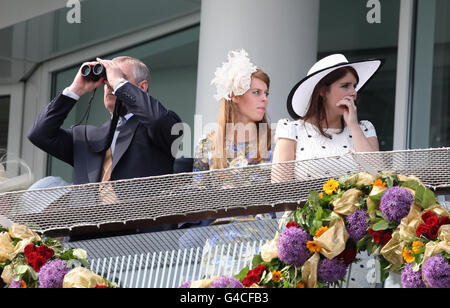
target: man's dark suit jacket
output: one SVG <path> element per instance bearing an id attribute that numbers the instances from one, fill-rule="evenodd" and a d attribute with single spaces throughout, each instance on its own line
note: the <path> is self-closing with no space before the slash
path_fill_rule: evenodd
<path id="1" fill-rule="evenodd" d="M 158 101 L 130 83 L 126 83 L 114 92 L 118 99 L 122 100 L 129 112 L 135 114 L 120 128 L 120 132 L 115 145 L 111 181 L 168 174 L 173 173 L 174 158 L 171 152 L 173 142 L 182 135 L 171 135 L 172 127 L 177 123 L 181 123 L 179 116 L 172 111 L 168 110 Z M 60 94 L 54 100 L 50 102 L 38 116 L 28 135 L 29 140 L 42 150 L 74 167 L 74 184 L 79 184 L 99 182 L 102 172 L 105 153 L 95 153 L 90 150 L 85 140 L 85 126 L 90 146 L 101 149 L 106 142 L 111 122 L 110 120 L 100 127 L 79 125 L 68 129 L 61 128 L 65 119 L 76 103 L 74 99 Z M 100 237 L 132 234 L 136 232 L 155 232 L 177 228 L 177 224 L 173 225 L 162 224 L 157 226 L 146 227 L 135 230 L 110 231 L 92 234 L 71 236 L 71 241 L 90 239 Z M 125 192 L 115 190 L 116 195 L 120 198 L 129 198 Z"/>
<path id="2" fill-rule="evenodd" d="M 177 114 L 167 109 L 158 101 L 130 83 L 126 83 L 118 89 L 115 94 L 117 98 L 123 101 L 129 112 L 134 114 L 120 130 L 116 143 L 113 158 L 112 181 L 117 180 L 168 174 L 173 173 L 174 158 L 172 154 L 172 143 L 181 135 L 171 135 L 172 126 L 182 121 Z M 76 103 L 74 99 L 60 94 L 44 108 L 37 118 L 28 135 L 29 140 L 42 150 L 74 167 L 74 184 L 94 183 L 100 181 L 105 153 L 95 153 L 90 150 L 85 140 L 85 126 L 87 129 L 87 135 L 90 145 L 95 148 L 102 148 L 106 141 L 109 131 L 111 120 L 100 127 L 79 125 L 68 129 L 60 128 L 67 116 Z"/>

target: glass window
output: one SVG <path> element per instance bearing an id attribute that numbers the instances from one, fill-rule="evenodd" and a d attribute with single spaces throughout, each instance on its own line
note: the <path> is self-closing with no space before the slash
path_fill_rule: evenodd
<path id="1" fill-rule="evenodd" d="M 358 108 L 359 120 L 368 120 L 372 122 L 376 129 L 380 146 L 380 150 L 384 151 L 393 149 L 393 140 L 395 100 L 397 55 L 400 1 L 381 1 L 380 11 L 378 16 L 380 23 L 372 23 L 372 9 L 366 6 L 367 1 L 355 0 L 320 0 L 318 59 L 334 53 L 343 53 L 350 61 L 374 58 L 382 58 L 386 61 L 379 73 L 373 78 L 359 95 L 360 104 Z"/>
<path id="2" fill-rule="evenodd" d="M 137 31 L 175 20 L 180 17 L 199 12 L 201 5 L 200 0 L 153 0 L 149 1 L 137 0 L 92 0 L 74 1 L 70 3 L 66 0 L 69 7 L 63 6 L 59 9 L 23 21 L 0 30 L 0 82 L 7 83 L 17 82 L 34 70 L 36 66 L 50 59 L 120 37 L 133 33 Z M 2 2 L 2 10 L 6 9 Z"/>
<path id="3" fill-rule="evenodd" d="M 199 32 L 199 26 L 195 26 L 140 45 L 124 49 L 113 54 L 105 55 L 93 55 L 93 59 L 97 56 L 109 59 L 119 56 L 130 56 L 140 59 L 149 67 L 151 76 L 149 93 L 161 102 L 167 108 L 176 112 L 188 126 L 194 127 L 194 121 L 198 58 Z M 88 124 L 100 126 L 111 117 L 103 105 L 103 87 L 99 87 L 94 98 L 88 120 Z M 70 183 L 73 177 L 73 168 L 49 155 L 48 170 L 48 175 L 60 176 Z M 54 74 L 53 89 L 53 96 L 60 92 L 71 83 L 79 67 L 77 66 Z M 65 121 L 63 127 L 67 128 L 81 121 L 86 112 L 90 95 L 87 94 L 78 102 Z"/>
<path id="4" fill-rule="evenodd" d="M 2 154 L 2 153 L 6 153 L 7 149 L 8 137 L 9 115 L 10 105 L 10 97 L 8 96 L 1 96 L 0 99 L 0 159 Z"/>
<path id="5" fill-rule="evenodd" d="M 417 22 L 414 69 L 412 118 L 411 123 L 411 148 L 446 147 L 450 146 L 450 30 L 450 0 L 433 0 L 427 1 L 419 0 L 417 8 Z"/>
<path id="6" fill-rule="evenodd" d="M 107 40 L 122 35 L 153 26 L 180 16 L 186 15 L 200 10 L 200 1 L 184 0 L 153 0 L 149 1 L 135 0 L 127 0 L 126 2 L 119 0 L 86 0 L 81 2 L 80 9 L 80 23 L 67 23 L 67 15 L 70 14 L 70 9 L 66 8 L 55 11 L 55 27 L 53 52 L 59 52 L 70 49 L 77 48 L 84 45 Z"/>

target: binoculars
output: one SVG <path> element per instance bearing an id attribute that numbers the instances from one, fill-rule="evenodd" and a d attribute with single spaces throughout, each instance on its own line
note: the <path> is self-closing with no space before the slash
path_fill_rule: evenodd
<path id="1" fill-rule="evenodd" d="M 92 81 L 98 81 L 102 76 L 105 80 L 107 79 L 106 74 L 106 70 L 105 68 L 102 64 L 98 63 L 92 66 L 88 64 L 83 65 L 81 68 L 81 73 L 83 77 Z"/>

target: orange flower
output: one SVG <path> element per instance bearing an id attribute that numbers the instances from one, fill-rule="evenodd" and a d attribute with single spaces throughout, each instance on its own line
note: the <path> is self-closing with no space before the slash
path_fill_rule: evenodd
<path id="1" fill-rule="evenodd" d="M 403 251 L 403 255 L 402 253 L 404 259 L 407 263 L 411 263 L 415 261 L 415 257 L 411 256 L 411 252 L 408 251 L 406 247 L 405 247 Z"/>
<path id="2" fill-rule="evenodd" d="M 27 283 L 26 285 L 25 281 L 22 280 L 21 283 L 21 288 L 27 288 Z"/>
<path id="3" fill-rule="evenodd" d="M 324 194 L 322 193 L 320 193 L 319 196 L 322 200 L 324 196 Z"/>
<path id="4" fill-rule="evenodd" d="M 305 286 L 303 282 L 301 282 L 298 284 L 297 285 L 295 288 L 305 288 Z"/>
<path id="5" fill-rule="evenodd" d="M 279 271 L 274 270 L 273 272 L 272 270 L 272 280 L 276 282 L 280 281 L 282 276 L 282 273 Z"/>
<path id="6" fill-rule="evenodd" d="M 416 253 L 420 251 L 424 246 L 424 245 L 425 244 L 420 241 L 414 241 L 412 245 L 412 253 Z"/>
<path id="7" fill-rule="evenodd" d="M 315 237 L 318 238 L 324 233 L 328 230 L 328 227 L 322 227 L 318 229 L 315 233 Z"/>
<path id="8" fill-rule="evenodd" d="M 333 179 L 331 179 L 327 181 L 323 187 L 324 192 L 328 195 L 332 195 L 333 193 L 337 193 L 339 186 L 339 182 Z"/>
<path id="9" fill-rule="evenodd" d="M 380 179 L 378 179 L 373 183 L 373 187 L 374 186 L 386 187 L 387 184 Z"/>
<path id="10" fill-rule="evenodd" d="M 308 241 L 306 246 L 309 250 L 309 251 L 314 253 L 315 252 L 320 252 L 320 248 L 321 249 L 319 245 L 314 241 Z"/>

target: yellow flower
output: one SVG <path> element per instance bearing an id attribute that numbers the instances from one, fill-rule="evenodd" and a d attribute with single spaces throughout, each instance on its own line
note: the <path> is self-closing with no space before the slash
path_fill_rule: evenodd
<path id="1" fill-rule="evenodd" d="M 408 251 L 406 247 L 405 247 L 403 251 L 403 257 L 404 259 L 407 263 L 411 263 L 415 261 L 415 257 L 411 256 L 411 252 Z"/>
<path id="2" fill-rule="evenodd" d="M 301 282 L 294 288 L 305 288 L 305 286 L 303 282 Z"/>
<path id="3" fill-rule="evenodd" d="M 327 181 L 323 187 L 324 192 L 328 195 L 332 195 L 333 193 L 337 193 L 339 186 L 339 182 L 333 179 L 331 179 Z"/>
<path id="4" fill-rule="evenodd" d="M 314 253 L 315 252 L 320 252 L 320 248 L 321 249 L 319 245 L 314 241 L 309 241 L 308 240 L 307 245 L 306 245 L 310 252 Z"/>
<path id="5" fill-rule="evenodd" d="M 386 186 L 387 184 L 380 179 L 376 180 L 373 184 L 373 186 L 387 187 Z"/>
<path id="6" fill-rule="evenodd" d="M 315 237 L 318 238 L 324 233 L 328 230 L 328 227 L 322 227 L 318 229 L 315 233 Z"/>
<path id="7" fill-rule="evenodd" d="M 414 241 L 412 245 L 412 253 L 416 253 L 420 251 L 424 246 L 424 245 L 425 244 L 420 241 Z"/>
<path id="8" fill-rule="evenodd" d="M 272 280 L 276 282 L 280 281 L 282 276 L 282 273 L 279 271 L 274 270 L 272 273 Z"/>
<path id="9" fill-rule="evenodd" d="M 320 193 L 319 196 L 321 199 L 325 196 L 324 195 L 323 193 Z"/>

